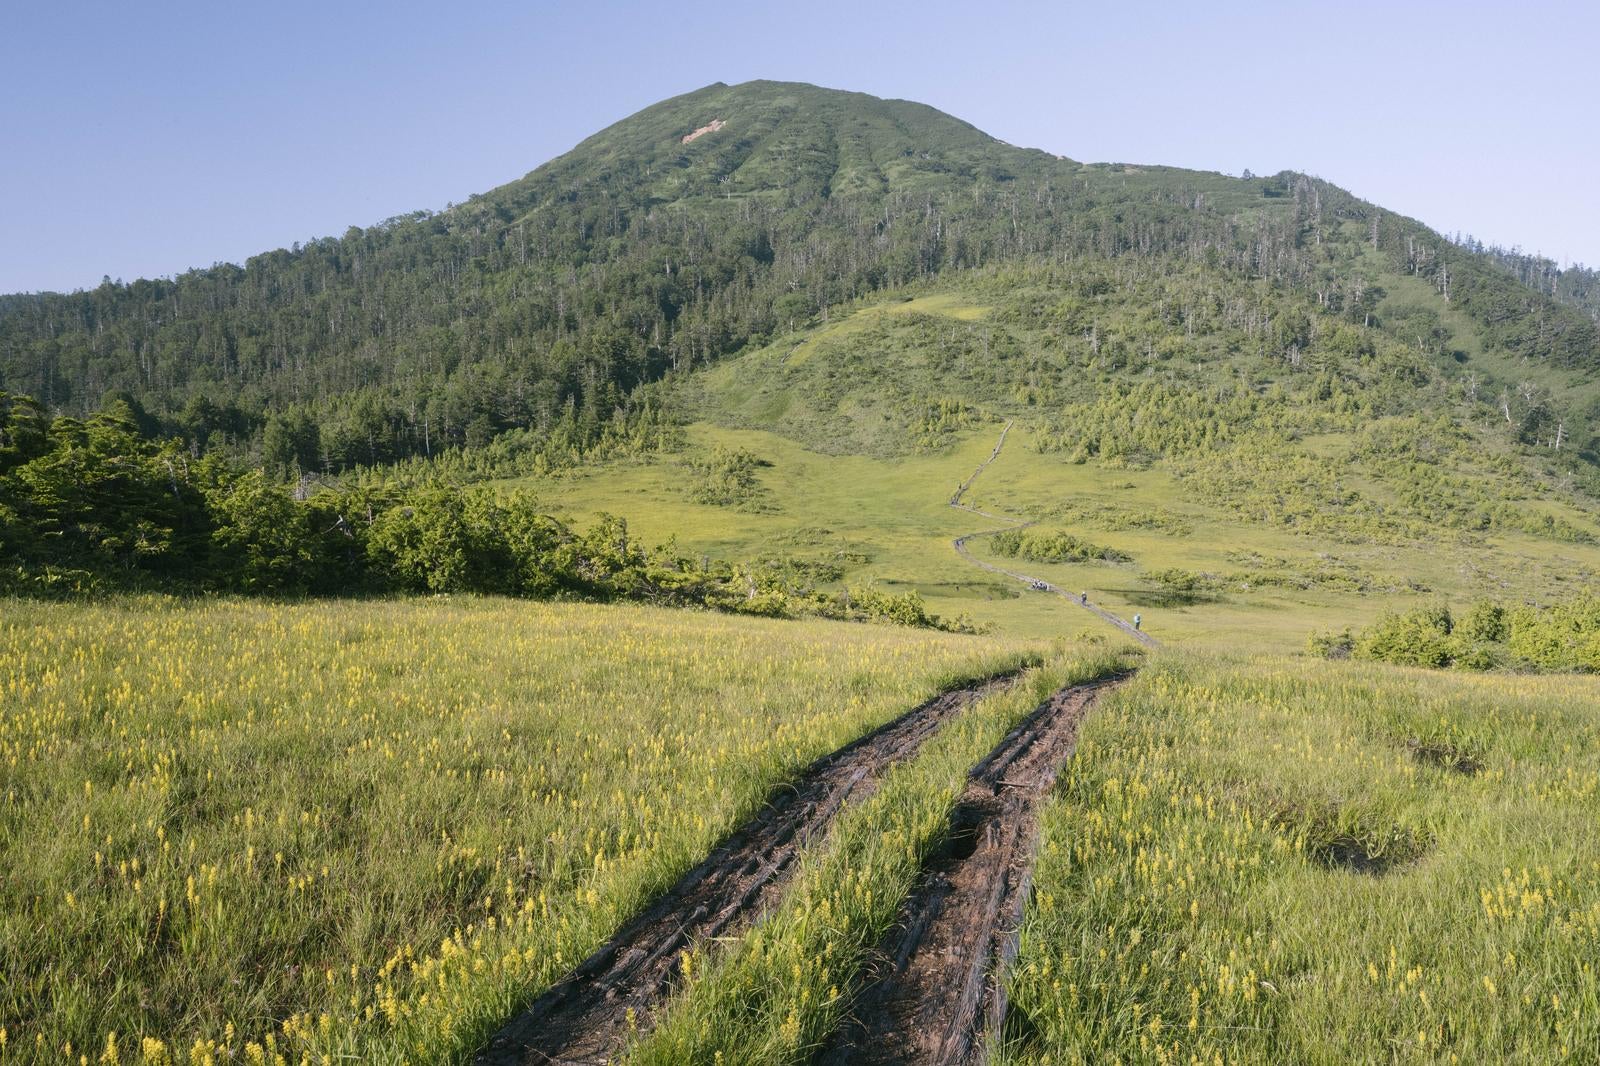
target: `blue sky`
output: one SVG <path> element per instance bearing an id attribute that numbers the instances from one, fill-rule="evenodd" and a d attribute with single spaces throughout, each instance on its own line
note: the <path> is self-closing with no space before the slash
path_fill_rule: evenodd
<path id="1" fill-rule="evenodd" d="M 1091 161 L 1155 162 L 1225 171 L 1303 169 L 1438 228 L 1600 265 L 1600 214 L 1593 191 L 1600 162 L 1600 6 L 1565 3 L 1137 3 L 706 3 L 324 3 L 13 2 L 0 11 L 0 292 L 91 287 L 101 279 L 167 275 L 454 201 L 518 177 L 596 130 L 657 100 L 716 81 L 798 80 L 930 103 L 1008 141 Z"/>

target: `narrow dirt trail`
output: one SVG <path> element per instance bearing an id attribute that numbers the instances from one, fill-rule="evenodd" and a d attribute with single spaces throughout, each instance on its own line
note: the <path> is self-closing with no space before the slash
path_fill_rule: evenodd
<path id="1" fill-rule="evenodd" d="M 799 779 L 775 793 L 765 807 L 596 952 L 502 1028 L 474 1060 L 480 1064 L 608 1063 L 620 1050 L 632 1032 L 648 1029 L 651 1013 L 666 996 L 678 972 L 679 953 L 707 939 L 740 931 L 777 900 L 803 847 L 824 832 L 842 806 L 871 794 L 885 770 L 910 756 L 943 725 L 977 701 L 1013 683 L 1014 672 L 944 693 L 812 764 Z"/>
<path id="2" fill-rule="evenodd" d="M 1036 523 L 980 510 L 963 502 L 963 496 L 991 464 L 998 459 L 1013 423 L 1007 421 L 992 452 L 958 488 L 948 503 L 951 507 L 997 521 L 1010 523 L 1007 527 L 972 532 L 956 537 L 952 543 L 955 551 L 969 563 L 987 571 L 1005 576 L 1059 596 L 1108 622 L 1147 647 L 1159 647 L 1159 641 L 1119 616 L 1050 582 L 980 560 L 972 554 L 967 545 L 970 540 L 991 536 L 1009 529 L 1026 528 Z"/>
<path id="3" fill-rule="evenodd" d="M 959 1066 L 982 1061 L 987 1037 L 999 1034 L 1005 1011 L 1004 973 L 1017 951 L 1020 925 L 1029 896 L 1037 841 L 1037 811 L 1075 747 L 1079 724 L 1096 699 L 1128 674 L 1064 688 L 1034 712 L 969 772 L 967 785 L 951 814 L 944 845 L 931 855 L 899 914 L 894 933 L 881 947 L 868 984 L 856 1000 L 849 1018 L 817 1057 L 818 1066 L 873 1064 L 904 1066 Z"/>

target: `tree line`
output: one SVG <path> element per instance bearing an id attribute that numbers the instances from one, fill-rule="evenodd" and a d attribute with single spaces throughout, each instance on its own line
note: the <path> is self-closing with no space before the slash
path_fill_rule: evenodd
<path id="1" fill-rule="evenodd" d="M 286 596 L 395 593 L 480 593 L 545 598 L 636 601 L 785 617 L 805 615 L 955 629 L 969 627 L 928 614 L 916 593 L 897 595 L 866 586 L 829 594 L 807 582 L 804 569 L 780 559 L 744 564 L 684 557 L 671 546 L 648 547 L 630 533 L 625 519 L 603 515 L 590 529 L 578 531 L 541 510 L 531 494 L 455 485 L 437 476 L 415 483 L 371 477 L 310 489 L 291 486 L 216 452 L 196 458 L 182 440 L 146 437 L 136 411 L 120 399 L 86 419 L 52 417 L 33 399 L 0 393 L 0 589 L 27 594 L 76 593 L 92 590 L 158 588 Z"/>

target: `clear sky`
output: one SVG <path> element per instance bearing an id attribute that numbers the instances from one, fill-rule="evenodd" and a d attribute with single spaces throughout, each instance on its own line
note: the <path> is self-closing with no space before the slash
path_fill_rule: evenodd
<path id="1" fill-rule="evenodd" d="M 131 280 L 227 261 L 420 208 L 436 209 L 519 176 L 604 126 L 656 101 L 715 81 L 794 80 L 928 102 L 1008 141 L 1085 160 L 1163 163 L 1228 172 L 1303 169 L 1449 233 L 1457 230 L 1564 259 L 1600 264 L 1600 6 L 1575 0 L 1349 3 L 953 2 L 626 3 L 387 3 L 303 2 L 12 0 L 0 9 L 0 292 L 91 287 L 104 275 Z"/>

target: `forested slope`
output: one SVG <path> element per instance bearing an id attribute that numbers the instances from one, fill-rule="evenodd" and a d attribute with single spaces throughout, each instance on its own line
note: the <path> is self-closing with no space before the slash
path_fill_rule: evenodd
<path id="1" fill-rule="evenodd" d="M 1303 295 L 1321 311 L 1376 327 L 1380 295 L 1401 280 L 1428 286 L 1447 310 L 1408 323 L 1417 349 L 1442 360 L 1481 350 L 1485 370 L 1509 396 L 1508 422 L 1529 422 L 1537 439 L 1563 424 L 1564 445 L 1586 444 L 1595 409 L 1596 324 L 1585 315 L 1519 282 L 1489 258 L 1305 175 L 1244 179 L 1157 167 L 1089 165 L 1006 144 L 927 106 L 793 84 L 754 82 L 713 86 L 646 108 L 521 179 L 438 213 L 422 212 L 173 279 L 108 282 L 89 292 L 0 297 L 0 388 L 35 396 L 56 412 L 85 415 L 119 389 L 147 412 L 149 431 L 183 434 L 196 449 L 224 447 L 281 468 L 334 470 L 482 443 L 511 429 L 524 449 L 583 450 L 614 427 L 632 430 L 660 418 L 640 386 L 759 344 L 873 291 L 996 263 L 1079 258 L 1142 263 L 1148 273 L 1193 269 Z M 1292 360 L 1297 337 L 1273 323 L 1266 337 Z M 1519 366 L 1550 375 L 1519 391 Z"/>

